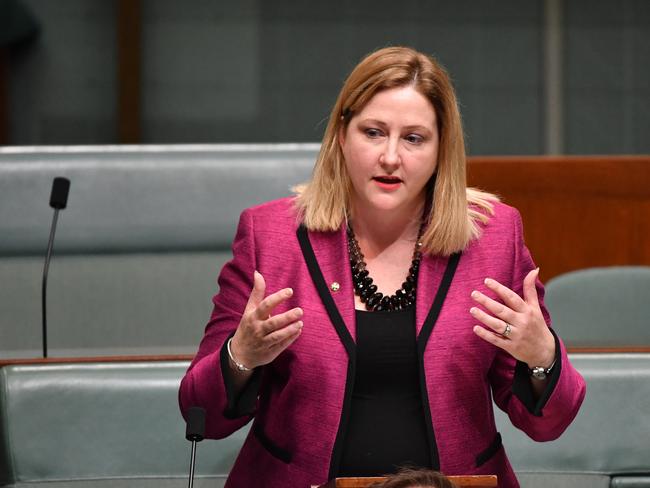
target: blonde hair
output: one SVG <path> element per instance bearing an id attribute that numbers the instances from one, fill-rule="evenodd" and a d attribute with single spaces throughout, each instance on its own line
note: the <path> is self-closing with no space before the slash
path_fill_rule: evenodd
<path id="1" fill-rule="evenodd" d="M 361 111 L 374 95 L 383 90 L 411 85 L 428 99 L 435 110 L 439 136 L 439 148 L 436 172 L 427 185 L 427 201 L 425 206 L 430 212 L 423 218 L 428 221 L 422 237 L 423 251 L 431 254 L 446 255 L 465 249 L 471 240 L 480 237 L 480 223 L 486 223 L 493 211 L 491 202 L 499 200 L 496 196 L 466 186 L 466 157 L 461 119 L 454 90 L 446 72 L 433 58 L 406 47 L 388 47 L 369 54 L 356 66 L 346 80 L 332 109 L 310 182 L 293 188 L 297 195 L 295 203 L 305 227 L 313 231 L 335 231 L 347 220 L 350 207 L 350 197 L 353 190 L 339 142 L 339 132 L 346 129 L 352 117 Z"/>

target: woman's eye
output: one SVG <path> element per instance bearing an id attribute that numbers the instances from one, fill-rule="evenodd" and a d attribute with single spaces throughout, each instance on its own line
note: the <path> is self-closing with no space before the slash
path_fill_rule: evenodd
<path id="1" fill-rule="evenodd" d="M 421 136 L 417 134 L 410 134 L 405 137 L 405 138 L 409 143 L 414 144 L 419 144 L 423 142 L 425 139 Z"/>
<path id="2" fill-rule="evenodd" d="M 365 130 L 366 135 L 371 138 L 376 138 L 381 136 L 382 134 L 380 130 L 379 129 L 371 128 L 370 128 Z"/>

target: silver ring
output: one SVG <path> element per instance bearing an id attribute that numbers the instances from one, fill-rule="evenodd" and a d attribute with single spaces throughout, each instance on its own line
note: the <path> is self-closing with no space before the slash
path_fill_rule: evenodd
<path id="1" fill-rule="evenodd" d="M 512 328 L 511 324 L 507 323 L 506 324 L 505 328 L 502 334 L 503 337 L 507 337 L 510 335 Z"/>

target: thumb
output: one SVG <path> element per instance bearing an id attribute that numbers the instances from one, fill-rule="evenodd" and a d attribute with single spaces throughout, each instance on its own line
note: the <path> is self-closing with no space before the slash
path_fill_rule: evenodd
<path id="1" fill-rule="evenodd" d="M 539 306 L 539 304 L 536 286 L 536 281 L 539 274 L 539 267 L 528 273 L 524 280 L 523 287 L 524 299 L 529 305 L 534 306 Z"/>
<path id="2" fill-rule="evenodd" d="M 246 306 L 245 313 L 255 309 L 264 298 L 265 294 L 265 281 L 262 275 L 258 271 L 254 271 L 253 282 L 253 287 Z"/>

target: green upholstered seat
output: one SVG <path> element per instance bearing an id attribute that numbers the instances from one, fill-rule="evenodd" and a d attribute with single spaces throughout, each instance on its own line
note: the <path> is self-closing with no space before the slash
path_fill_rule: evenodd
<path id="1" fill-rule="evenodd" d="M 182 486 L 188 473 L 191 444 L 185 440 L 185 427 L 178 408 L 177 393 L 179 383 L 188 362 L 133 362 L 129 363 L 102 363 L 7 366 L 0 369 L 0 486 L 8 485 L 25 486 L 47 482 L 48 486 L 77 487 L 129 486 L 134 487 Z M 197 448 L 197 476 L 211 478 L 204 486 L 221 486 L 240 448 L 247 428 L 226 439 L 219 441 L 202 441 Z"/>
<path id="2" fill-rule="evenodd" d="M 620 476 L 616 476 L 612 479 L 611 488 L 650 488 L 650 475 L 646 476 L 635 476 L 621 475 Z"/>
<path id="3" fill-rule="evenodd" d="M 230 248 L 240 212 L 251 205 L 291 194 L 291 186 L 308 179 L 319 146 L 315 144 L 260 145 L 124 146 L 0 148 L 0 294 L 0 358 L 39 356 L 41 344 L 41 274 L 53 211 L 48 204 L 52 180 L 57 175 L 71 179 L 68 207 L 60 213 L 49 279 L 48 306 L 49 352 L 52 357 L 133 354 L 191 353 L 195 351 L 211 310 L 211 297 L 217 290 L 216 279 L 223 263 L 231 257 Z"/>
<path id="4" fill-rule="evenodd" d="M 532 487 L 570 487 L 609 486 L 610 480 L 620 474 L 634 475 L 638 481 L 650 477 L 650 354 L 570 354 L 572 362 L 585 378 L 587 385 L 587 393 L 581 409 L 574 421 L 560 438 L 552 442 L 538 443 L 531 440 L 524 434 L 513 427 L 501 411 L 497 411 L 497 425 L 502 434 L 504 445 L 514 468 L 526 483 L 521 485 Z M 644 486 L 631 484 L 618 486 Z"/>
<path id="5" fill-rule="evenodd" d="M 650 301 L 650 266 L 618 266 L 586 269 L 564 274 L 549 280 L 546 286 L 546 303 L 553 318 L 553 325 L 568 346 L 650 346 L 650 316 L 646 310 Z"/>
<path id="6" fill-rule="evenodd" d="M 0 371 L 0 484 L 22 486 L 45 482 L 54 487 L 153 486 L 171 486 L 187 476 L 190 444 L 184 439 L 184 424 L 178 412 L 177 399 L 178 384 L 187 366 L 187 362 L 138 362 L 118 363 L 100 363 L 5 366 Z M 536 444 L 514 428 L 501 412 L 497 410 L 497 423 L 510 459 L 524 487 L 580 488 L 585 487 L 643 487 L 650 474 L 650 354 L 572 354 L 571 359 L 587 380 L 587 395 L 582 408 L 574 422 L 557 441 Z M 246 434 L 245 429 L 222 441 L 205 440 L 198 447 L 197 472 L 209 486 L 221 486 Z"/>

